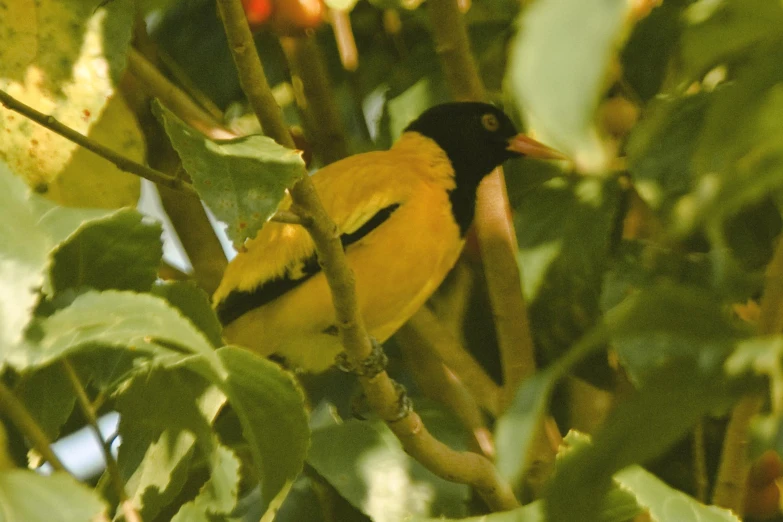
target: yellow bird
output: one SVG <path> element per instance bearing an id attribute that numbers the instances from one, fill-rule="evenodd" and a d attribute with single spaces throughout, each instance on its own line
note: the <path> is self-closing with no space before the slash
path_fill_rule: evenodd
<path id="1" fill-rule="evenodd" d="M 347 260 L 355 275 L 359 308 L 370 334 L 383 343 L 417 311 L 438 287 L 457 260 L 474 214 L 477 187 L 483 178 L 503 162 L 513 157 L 562 158 L 560 154 L 518 132 L 503 111 L 487 103 L 445 103 L 429 109 L 411 123 L 390 150 L 354 155 L 320 169 L 311 177 L 324 206 L 340 230 Z M 329 288 L 318 264 L 312 240 L 302 226 L 269 222 L 230 263 L 212 299 L 228 341 L 265 355 L 278 354 L 297 367 L 316 373 L 327 369 L 341 350 Z M 278 206 L 280 210 L 288 209 L 292 202 L 287 195 Z"/>

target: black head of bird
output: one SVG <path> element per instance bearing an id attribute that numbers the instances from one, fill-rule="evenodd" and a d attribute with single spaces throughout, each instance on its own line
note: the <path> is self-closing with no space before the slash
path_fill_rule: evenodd
<path id="1" fill-rule="evenodd" d="M 476 189 L 483 178 L 508 159 L 524 156 L 539 159 L 564 159 L 561 154 L 517 131 L 509 117 L 500 109 L 490 104 L 478 102 L 455 102 L 438 105 L 428 109 L 404 130 L 418 133 L 433 140 L 447 155 L 453 167 L 456 186 L 450 197 L 455 216 L 463 235 L 473 219 Z"/>

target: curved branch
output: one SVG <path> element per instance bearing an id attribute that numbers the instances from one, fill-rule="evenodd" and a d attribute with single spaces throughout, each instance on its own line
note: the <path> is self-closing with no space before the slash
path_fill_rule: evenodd
<path id="1" fill-rule="evenodd" d="M 478 239 L 497 335 L 503 370 L 504 384 L 500 407 L 501 412 L 509 405 L 520 382 L 536 371 L 532 337 L 529 328 L 527 309 L 522 294 L 522 288 L 516 255 L 518 249 L 502 169 L 498 168 L 481 183 L 477 196 L 476 217 L 474 229 Z M 431 29 L 436 49 L 453 96 L 456 100 L 482 100 L 485 96 L 484 88 L 478 73 L 478 69 L 471 53 L 468 35 L 457 0 L 430 0 L 428 4 Z"/>

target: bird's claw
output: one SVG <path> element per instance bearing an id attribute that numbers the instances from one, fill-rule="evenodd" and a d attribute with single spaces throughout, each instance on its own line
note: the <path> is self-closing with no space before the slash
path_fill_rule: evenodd
<path id="1" fill-rule="evenodd" d="M 397 399 L 398 409 L 391 418 L 383 419 L 387 422 L 396 422 L 405 418 L 413 409 L 412 401 L 408 395 L 405 386 L 393 380 L 394 387 L 397 394 Z M 353 416 L 360 420 L 367 420 L 368 416 L 367 413 L 370 409 L 367 403 L 367 397 L 362 391 L 351 398 L 351 408 Z"/>
<path id="2" fill-rule="evenodd" d="M 357 365 L 354 365 L 350 362 L 346 352 L 342 352 L 337 355 L 335 361 L 337 368 L 344 372 L 371 379 L 385 371 L 388 362 L 388 358 L 384 352 L 380 343 L 372 337 L 370 337 L 372 348 L 371 354 Z"/>

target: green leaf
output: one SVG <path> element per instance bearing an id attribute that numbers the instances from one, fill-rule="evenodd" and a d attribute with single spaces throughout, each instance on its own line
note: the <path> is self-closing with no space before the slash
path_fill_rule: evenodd
<path id="1" fill-rule="evenodd" d="M 211 305 L 209 296 L 192 281 L 177 281 L 175 282 L 167 282 L 155 285 L 152 289 L 152 293 L 163 298 L 171 305 L 176 308 L 196 326 L 200 329 L 203 334 L 207 337 L 214 347 L 222 346 L 222 327 Z"/>
<path id="2" fill-rule="evenodd" d="M 149 295 L 115 291 L 85 293 L 76 298 L 71 305 L 35 323 L 31 341 L 13 350 L 10 362 L 20 370 L 44 365 L 71 353 L 94 347 L 116 347 L 151 355 L 168 355 L 179 353 L 197 353 L 203 355 L 217 370 L 221 367 L 213 348 L 200 332 L 182 315 L 163 300 Z M 173 346 L 179 351 L 172 351 Z"/>
<path id="3" fill-rule="evenodd" d="M 0 162 L 0 206 L 5 214 L 0 222 L 0 293 L 4 296 L 0 301 L 0 361 L 5 362 L 10 348 L 21 341 L 23 331 L 32 317 L 32 311 L 38 299 L 37 289 L 48 285 L 46 270 L 49 264 L 49 251 L 73 233 L 81 225 L 90 220 L 106 216 L 109 212 L 94 210 L 77 210 L 58 207 L 32 192 L 10 172 L 6 165 Z"/>
<path id="4" fill-rule="evenodd" d="M 649 15 L 637 22 L 621 54 L 623 77 L 636 96 L 645 102 L 653 98 L 662 86 L 673 55 L 677 50 L 677 46 L 682 31 L 681 16 L 689 0 L 668 0 L 653 9 Z"/>
<path id="5" fill-rule="evenodd" d="M 677 98 L 660 98 L 651 102 L 645 110 L 643 117 L 630 134 L 627 146 L 628 166 L 636 188 L 641 197 L 654 209 L 666 218 L 681 198 L 692 191 L 695 180 L 695 176 L 692 161 L 697 148 L 707 110 L 715 93 L 703 93 Z"/>
<path id="6" fill-rule="evenodd" d="M 262 506 L 265 511 L 272 500 L 295 479 L 302 469 L 309 442 L 309 429 L 303 394 L 292 377 L 275 364 L 244 349 L 233 347 L 225 347 L 218 350 L 217 354 L 227 370 L 227 378 L 217 384 L 226 395 L 242 425 L 243 434 L 250 447 L 261 482 Z"/>
<path id="7" fill-rule="evenodd" d="M 529 465 L 528 458 L 540 420 L 546 411 L 550 401 L 552 392 L 560 375 L 550 368 L 524 380 L 517 391 L 510 407 L 498 420 L 495 430 L 495 439 L 497 455 L 496 466 L 500 474 L 512 484 L 520 484 Z"/>
<path id="8" fill-rule="evenodd" d="M 0 471 L 0 522 L 86 522 L 107 514 L 107 507 L 102 499 L 93 491 L 63 472 L 56 472 L 47 478 L 31 471 L 18 469 Z"/>
<path id="9" fill-rule="evenodd" d="M 559 380 L 571 371 L 573 367 L 593 352 L 605 345 L 607 332 L 602 324 L 586 334 L 563 356 L 546 369 L 523 381 L 517 390 L 513 401 L 505 413 L 498 420 L 496 426 L 496 448 L 497 452 L 496 465 L 500 474 L 513 483 L 519 483 L 527 469 L 529 454 L 540 420 L 548 407 L 553 389 Z M 626 314 L 623 309 L 611 311 L 610 324 L 620 323 Z"/>
<path id="10" fill-rule="evenodd" d="M 240 462 L 234 453 L 229 449 L 219 444 L 216 438 L 215 443 L 215 450 L 209 458 L 210 478 L 204 485 L 194 501 L 196 505 L 207 512 L 215 514 L 230 514 L 236 505 L 240 478 Z"/>
<path id="11" fill-rule="evenodd" d="M 155 110 L 182 161 L 183 166 L 193 180 L 196 190 L 219 219 L 228 224 L 227 233 L 238 250 L 247 238 L 252 238 L 275 211 L 285 192 L 304 172 L 304 163 L 299 152 L 283 147 L 270 138 L 258 134 L 230 140 L 218 141 L 211 140 L 190 127 L 160 104 L 154 104 Z"/>
<path id="12" fill-rule="evenodd" d="M 51 276 L 54 292 L 58 293 L 68 289 L 88 287 L 100 290 L 106 289 L 148 291 L 155 280 L 162 255 L 161 228 L 159 223 L 150 221 L 135 210 L 124 209 L 102 219 L 96 219 L 83 226 L 54 252 Z"/>
<path id="13" fill-rule="evenodd" d="M 520 22 L 520 31 L 512 44 L 508 76 L 510 88 L 527 113 L 530 126 L 544 141 L 567 153 L 584 171 L 599 172 L 604 170 L 608 159 L 597 136 L 593 123 L 595 111 L 604 86 L 606 72 L 618 41 L 630 4 L 623 0 L 539 0 L 523 12 Z"/>
<path id="14" fill-rule="evenodd" d="M 350 420 L 342 424 L 324 427 L 313 432 L 313 443 L 308 456 L 308 462 L 346 499 L 355 507 L 374 520 L 403 520 L 413 516 L 440 516 L 457 517 L 464 516 L 468 492 L 465 486 L 449 483 L 435 476 L 407 455 L 392 432 L 381 421 L 362 421 Z M 438 426 L 430 418 L 424 421 L 430 427 Z M 434 431 L 435 437 L 444 440 L 442 434 Z M 445 443 L 454 444 L 446 438 Z"/>
<path id="15" fill-rule="evenodd" d="M 760 46 L 759 50 L 738 69 L 732 82 L 715 91 L 715 98 L 706 116 L 704 128 L 694 160 L 695 171 L 700 180 L 697 207 L 706 219 L 714 220 L 730 216 L 745 206 L 767 197 L 772 190 L 780 190 L 783 184 L 783 123 L 779 117 L 783 108 L 783 69 L 768 57 L 783 54 L 783 37 L 777 40 Z"/>
<path id="16" fill-rule="evenodd" d="M 559 465 L 546 499 L 548 516 L 553 520 L 578 520 L 588 522 L 598 519 L 601 498 L 611 486 L 614 473 L 632 464 L 646 461 L 659 455 L 688 431 L 705 413 L 726 410 L 743 391 L 710 373 L 704 374 L 696 365 L 678 362 L 655 372 L 637 393 L 617 406 L 594 436 L 592 446 L 568 454 Z M 676 407 L 664 407 L 660 405 L 676 405 Z"/>
<path id="17" fill-rule="evenodd" d="M 54 364 L 42 368 L 34 372 L 23 375 L 14 392 L 43 430 L 49 440 L 57 440 L 60 434 L 60 430 L 72 413 L 76 399 L 73 386 L 61 365 Z"/>
<path id="18" fill-rule="evenodd" d="M 781 36 L 783 24 L 783 6 L 779 1 L 757 0 L 701 0 L 689 6 L 685 15 L 686 28 L 684 29 L 681 46 L 682 72 L 687 82 L 697 80 L 711 68 L 725 61 L 736 61 L 743 57 L 743 54 L 757 44 Z"/>
<path id="19" fill-rule="evenodd" d="M 145 520 L 151 520 L 177 497 L 188 476 L 191 459 L 197 447 L 201 450 L 201 455 L 216 467 L 218 474 L 209 479 L 219 486 L 223 484 L 218 444 L 210 426 L 225 403 L 225 397 L 201 377 L 181 368 L 167 369 L 158 367 L 138 374 L 123 391 L 116 401 L 116 407 L 120 414 L 119 432 L 123 441 L 118 453 L 117 461 L 126 483 L 126 489 L 132 502 Z"/>
<path id="20" fill-rule="evenodd" d="M 696 287 L 687 287 L 658 282 L 631 295 L 624 304 L 627 314 L 623 323 L 616 325 L 612 332 L 612 344 L 634 383 L 641 384 L 661 368 L 678 363 L 695 365 L 701 375 L 711 375 L 720 380 L 722 366 L 737 341 L 748 333 L 739 328 L 728 314 L 725 305 L 713 292 Z"/>
<path id="21" fill-rule="evenodd" d="M 600 296 L 603 274 L 608 266 L 620 197 L 620 188 L 615 180 L 586 179 L 578 180 L 557 178 L 527 191 L 523 197 L 515 198 L 515 211 L 514 220 L 519 248 L 518 256 L 526 300 L 530 303 L 530 316 L 533 336 L 538 350 L 537 356 L 545 365 L 555 360 L 599 320 L 600 314 Z M 600 384 L 608 377 L 608 370 L 603 362 L 596 361 L 582 372 L 590 381 Z"/>
<path id="22" fill-rule="evenodd" d="M 685 494 L 671 487 L 639 466 L 632 466 L 614 475 L 614 479 L 617 484 L 632 495 L 638 504 L 647 510 L 652 522 L 667 522 L 671 521 L 686 522 L 740 522 L 739 518 L 730 511 L 716 506 L 706 506 Z"/>

